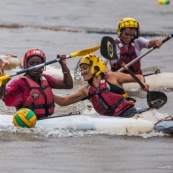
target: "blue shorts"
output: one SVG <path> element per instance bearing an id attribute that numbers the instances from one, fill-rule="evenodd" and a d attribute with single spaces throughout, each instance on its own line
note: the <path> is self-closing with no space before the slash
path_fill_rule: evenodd
<path id="1" fill-rule="evenodd" d="M 125 111 L 121 114 L 120 115 L 119 117 L 129 118 L 135 116 L 137 114 L 143 113 L 144 112 L 150 109 L 151 108 L 141 108 L 131 107 L 133 108 L 129 108 L 129 109 Z"/>

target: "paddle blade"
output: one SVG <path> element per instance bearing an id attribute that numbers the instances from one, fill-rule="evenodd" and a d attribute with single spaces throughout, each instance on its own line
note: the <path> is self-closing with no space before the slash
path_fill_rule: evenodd
<path id="1" fill-rule="evenodd" d="M 156 91 L 150 91 L 147 95 L 147 101 L 150 108 L 154 108 L 158 109 L 160 108 L 167 103 L 167 98 L 166 94 L 162 93 L 164 92 Z"/>
<path id="2" fill-rule="evenodd" d="M 102 56 L 107 59 L 109 60 L 113 60 L 118 59 L 117 52 L 116 54 L 116 49 L 115 42 L 113 38 L 108 36 L 106 36 L 102 38 L 101 43 L 100 51 Z"/>
<path id="3" fill-rule="evenodd" d="M 88 54 L 92 53 L 96 51 L 100 48 L 100 46 L 96 46 L 94 47 L 82 50 L 78 52 L 71 53 L 70 56 L 72 58 L 78 56 L 84 56 Z"/>

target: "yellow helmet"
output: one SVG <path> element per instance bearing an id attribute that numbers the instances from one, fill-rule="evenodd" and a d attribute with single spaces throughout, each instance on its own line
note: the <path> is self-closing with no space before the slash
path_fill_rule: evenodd
<path id="1" fill-rule="evenodd" d="M 87 65 L 91 66 L 91 74 L 95 76 L 97 76 L 102 73 L 105 73 L 106 69 L 106 67 L 102 59 L 99 57 L 95 55 L 90 54 L 88 55 L 87 55 L 80 59 L 79 64 L 79 65 L 83 64 L 87 64 Z M 96 70 L 97 72 L 94 71 Z"/>
<path id="2" fill-rule="evenodd" d="M 120 37 L 120 36 L 122 29 L 127 28 L 135 28 L 137 30 L 137 34 L 136 34 L 135 38 L 139 38 L 138 37 L 140 33 L 139 23 L 133 18 L 130 18 L 129 17 L 121 19 L 118 25 L 117 32 L 118 37 Z"/>

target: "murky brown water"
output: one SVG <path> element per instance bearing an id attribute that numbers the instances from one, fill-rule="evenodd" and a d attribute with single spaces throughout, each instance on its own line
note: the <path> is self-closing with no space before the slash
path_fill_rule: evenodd
<path id="1" fill-rule="evenodd" d="M 135 0 L 106 0 L 86 0 L 82 1 L 78 0 L 71 1 L 55 0 L 51 0 L 47 1 L 43 0 L 19 1 L 5 0 L 0 2 L 0 17 L 1 45 L 0 50 L 1 54 L 11 52 L 17 55 L 21 60 L 25 52 L 30 48 L 37 47 L 46 52 L 48 61 L 55 58 L 57 54 L 69 54 L 73 52 L 100 44 L 100 40 L 106 34 L 98 32 L 112 33 L 120 19 L 128 16 L 136 18 L 140 23 L 141 29 L 141 33 L 145 33 L 149 37 L 163 33 L 172 33 L 173 29 L 172 24 L 173 4 L 167 5 L 159 5 L 156 0 L 147 0 L 143 1 Z M 152 173 L 173 172 L 173 166 L 172 137 L 155 134 L 146 138 L 139 136 L 134 137 L 130 136 L 120 136 L 108 134 L 88 133 L 83 132 L 75 133 L 67 131 L 60 131 L 55 134 L 52 132 L 41 133 L 36 134 L 28 131 L 22 133 L 16 132 L 10 129 L 0 129 L 0 169 L 2 173 L 11 172 L 16 173 L 20 172 L 27 173 L 51 173 L 58 172 L 65 173 L 72 172 L 76 173 L 81 172 L 99 173 L 124 172 L 147 172 Z M 155 50 L 142 59 L 143 69 L 154 65 L 166 72 L 173 72 L 171 63 L 173 58 L 172 39 L 162 46 L 159 50 Z M 160 111 L 166 112 L 172 115 L 172 104 L 173 96 L 172 91 L 167 91 L 168 98 L 168 102 Z M 83 109 L 86 103 L 81 103 L 71 107 L 61 108 L 57 107 L 57 114 L 61 114 L 70 110 Z M 8 108 L 1 102 L 0 114 L 14 113 L 14 109 Z M 137 106 L 142 107 L 147 107 L 146 99 L 136 96 L 138 101 Z M 79 58 L 68 59 L 68 64 L 71 70 L 73 70 Z M 78 82 L 73 90 L 55 91 L 58 93 L 70 93 L 82 85 Z M 60 68 L 57 63 L 52 66 Z"/>

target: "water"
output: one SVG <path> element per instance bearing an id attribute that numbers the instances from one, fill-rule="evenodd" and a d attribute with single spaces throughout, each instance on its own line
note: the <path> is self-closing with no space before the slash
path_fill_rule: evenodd
<path id="1" fill-rule="evenodd" d="M 114 37 L 114 32 L 119 20 L 124 17 L 128 16 L 136 18 L 140 23 L 141 29 L 141 33 L 149 37 L 161 34 L 171 34 L 173 29 L 172 22 L 173 4 L 167 5 L 159 5 L 157 1 L 151 0 L 140 1 L 138 0 L 114 0 L 85 0 L 81 1 L 77 0 L 69 0 L 65 1 L 61 0 L 42 0 L 18 1 L 7 0 L 0 2 L 0 20 L 1 42 L 0 53 L 3 54 L 10 52 L 17 55 L 21 61 L 25 53 L 29 48 L 37 47 L 43 50 L 47 56 L 47 60 L 55 59 L 57 54 L 67 54 L 98 45 L 102 37 L 106 34 Z M 1 172 L 46 173 L 89 172 L 97 173 L 100 172 L 108 173 L 113 172 L 168 172 L 173 173 L 172 141 L 172 137 L 156 133 L 140 136 L 129 136 L 91 132 L 80 132 L 65 130 L 59 130 L 49 131 L 42 129 L 38 130 L 7 128 L 6 129 L 0 128 L 0 164 Z M 165 72 L 173 72 L 171 64 L 173 54 L 172 47 L 173 40 L 170 40 L 162 46 L 159 50 L 155 50 L 151 53 L 142 59 L 142 69 L 152 66 L 156 66 Z M 56 114 L 67 113 L 72 110 L 83 110 L 86 102 L 63 108 L 56 107 Z M 172 102 L 173 96 L 172 91 L 166 91 L 168 98 L 168 103 L 159 111 L 172 114 Z M 14 108 L 8 108 L 1 102 L 0 114 L 13 114 Z M 76 57 L 68 60 L 69 70 L 73 70 L 80 57 Z M 64 94 L 71 93 L 83 84 L 76 82 L 73 90 L 62 90 L 53 92 Z M 144 107 L 147 105 L 145 98 L 136 96 L 138 101 L 137 106 Z M 46 69 L 57 68 L 61 68 L 57 62 Z M 98 51 L 96 54 L 100 55 Z"/>

